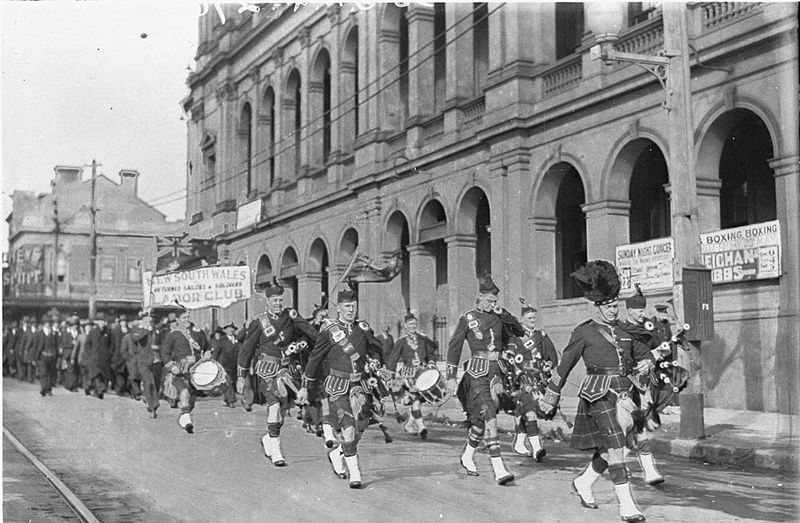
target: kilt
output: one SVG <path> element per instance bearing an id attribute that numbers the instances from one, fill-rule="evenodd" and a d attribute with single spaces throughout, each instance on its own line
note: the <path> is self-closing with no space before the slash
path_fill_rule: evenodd
<path id="1" fill-rule="evenodd" d="M 266 378 L 257 375 L 258 389 L 264 396 L 267 406 L 279 403 L 282 407 L 286 407 L 290 399 L 294 399 L 294 393 L 283 384 L 279 382 L 289 373 L 282 368 L 277 376 Z M 292 379 L 296 388 L 300 385 L 296 380 Z"/>
<path id="2" fill-rule="evenodd" d="M 358 381 L 354 382 L 350 382 L 346 392 L 338 395 L 329 397 L 330 413 L 330 422 L 336 432 L 347 427 L 354 427 L 359 434 L 365 430 L 369 423 L 371 416 L 372 400 L 371 395 L 367 394 L 361 382 Z"/>
<path id="3" fill-rule="evenodd" d="M 470 423 L 474 425 L 490 420 L 495 419 L 498 407 L 497 392 L 492 393 L 493 384 L 501 389 L 504 375 L 496 361 L 490 361 L 487 374 L 476 378 L 468 372 L 464 374 L 458 388 L 457 395 Z"/>
<path id="4" fill-rule="evenodd" d="M 586 450 L 617 448 L 623 448 L 626 443 L 625 432 L 618 422 L 616 414 L 616 408 L 617 394 L 609 392 L 598 400 L 590 402 L 581 397 L 578 406 L 570 446 L 577 449 Z"/>

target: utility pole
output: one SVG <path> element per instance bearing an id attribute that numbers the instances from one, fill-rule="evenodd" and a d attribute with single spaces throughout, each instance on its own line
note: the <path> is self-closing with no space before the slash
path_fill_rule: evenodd
<path id="1" fill-rule="evenodd" d="M 53 208 L 54 234 L 54 249 L 53 270 L 51 274 L 53 278 L 53 296 L 55 299 L 58 295 L 58 279 L 59 253 L 60 227 L 58 211 L 58 202 L 55 194 L 52 202 Z"/>
<path id="2" fill-rule="evenodd" d="M 90 241 L 91 246 L 90 265 L 90 294 L 88 302 L 89 314 L 89 319 L 94 319 L 96 314 L 97 284 L 97 232 L 96 215 L 97 211 L 96 204 L 96 175 L 97 167 L 102 165 L 97 163 L 94 158 L 91 165 L 92 169 L 90 209 L 91 218 Z"/>

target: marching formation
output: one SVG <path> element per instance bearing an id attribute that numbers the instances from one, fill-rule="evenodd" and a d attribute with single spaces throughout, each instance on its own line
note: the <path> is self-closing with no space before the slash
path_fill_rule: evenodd
<path id="1" fill-rule="evenodd" d="M 266 297 L 266 311 L 238 328 L 233 322 L 207 334 L 192 323 L 190 311 L 177 307 L 143 311 L 132 321 L 121 315 L 110 326 L 101 312 L 90 322 L 73 315 L 61 322 L 51 316 L 6 324 L 3 340 L 3 374 L 32 382 L 39 377 L 42 397 L 50 395 L 55 384 L 102 399 L 108 390 L 144 402 L 148 415 L 156 418 L 162 400 L 179 411 L 178 426 L 189 435 L 195 431 L 192 413 L 198 395 L 221 396 L 226 407 L 236 408 L 238 393 L 241 406 L 249 412 L 255 402 L 267 406 L 264 433 L 259 442 L 266 459 L 275 467 L 285 467 L 292 457 L 284 455 L 280 432 L 292 408 L 298 408 L 305 429 L 324 440 L 325 457 L 336 476 L 349 481 L 349 488 L 363 488 L 358 444 L 369 425 L 378 425 L 388 444 L 393 440 L 383 420 L 385 401 L 391 401 L 404 431 L 425 440 L 429 433 L 422 414 L 423 406 L 438 407 L 456 395 L 466 415 L 467 435 L 458 462 L 468 476 L 477 476 L 476 453 L 482 440 L 488 452 L 495 480 L 500 486 L 512 483 L 515 477 L 503 461 L 496 417 L 506 413 L 516 420 L 512 451 L 541 463 L 546 453 L 537 422 L 555 417 L 563 386 L 580 359 L 587 371 L 581 386 L 571 446 L 592 453 L 585 470 L 571 482 L 582 507 L 597 509 L 591 486 L 607 471 L 618 497 L 620 519 L 641 522 L 645 518 L 634 501 L 625 464 L 626 449 L 636 450 L 647 484 L 663 483 L 649 444 L 649 434 L 660 426 L 659 413 L 675 400 L 675 395 L 686 385 L 687 375 L 675 360 L 685 326 L 673 335 L 668 319 L 645 317 L 646 298 L 640 292 L 626 300 L 628 320 L 619 320 L 619 280 L 614 266 L 602 260 L 590 262 L 572 274 L 594 308 L 594 315 L 576 326 L 560 357 L 550 337 L 537 326 L 537 309 L 523 300 L 519 317 L 497 304 L 500 290 L 488 275 L 479 278 L 475 307 L 460 316 L 449 341 L 443 376 L 439 371 L 439 344 L 418 331 L 420 323 L 410 311 L 403 319 L 404 334 L 395 342 L 388 330 L 377 334 L 359 316 L 357 292 L 350 288 L 340 290 L 333 305 L 325 297 L 308 320 L 284 305 L 284 290 L 276 280 L 260 289 Z"/>

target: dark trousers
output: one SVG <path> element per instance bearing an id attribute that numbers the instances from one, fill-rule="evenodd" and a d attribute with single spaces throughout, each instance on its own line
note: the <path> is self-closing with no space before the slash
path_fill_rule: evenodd
<path id="1" fill-rule="evenodd" d="M 16 376 L 20 381 L 25 381 L 27 378 L 27 368 L 26 364 L 24 360 L 20 355 L 16 359 L 16 365 L 17 369 Z"/>
<path id="2" fill-rule="evenodd" d="M 37 371 L 36 367 L 31 361 L 26 364 L 26 371 L 27 381 L 30 383 L 35 383 L 37 375 Z"/>
<path id="3" fill-rule="evenodd" d="M 139 364 L 138 370 L 141 377 L 141 386 L 148 412 L 151 412 L 157 409 L 159 405 L 159 389 L 158 385 L 159 381 L 156 381 L 153 370 L 154 365 L 150 366 Z"/>
<path id="4" fill-rule="evenodd" d="M 38 361 L 38 370 L 40 385 L 40 393 L 43 395 L 51 393 L 56 380 L 57 375 L 56 362 L 52 359 Z"/>
<path id="5" fill-rule="evenodd" d="M 67 368 L 63 371 L 64 377 L 64 387 L 69 390 L 72 391 L 76 390 L 79 384 L 78 368 L 76 364 L 70 363 Z"/>
<path id="6" fill-rule="evenodd" d="M 226 404 L 231 405 L 235 405 L 236 399 L 236 378 L 235 373 L 233 376 L 230 372 L 226 372 L 228 381 L 227 386 L 224 393 L 224 400 Z"/>
<path id="7" fill-rule="evenodd" d="M 122 395 L 128 391 L 127 382 L 127 370 L 123 371 L 112 371 L 113 377 L 113 386 L 114 392 L 118 395 Z"/>

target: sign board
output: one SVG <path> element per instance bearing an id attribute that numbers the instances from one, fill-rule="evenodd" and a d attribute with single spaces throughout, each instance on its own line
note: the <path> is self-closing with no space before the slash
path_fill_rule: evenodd
<path id="1" fill-rule="evenodd" d="M 746 226 L 700 234 L 702 261 L 711 272 L 712 283 L 717 284 L 759 279 L 778 278 L 781 273 L 781 255 L 780 248 L 781 242 L 779 221 L 775 220 Z"/>
<path id="2" fill-rule="evenodd" d="M 258 223 L 261 219 L 262 206 L 262 202 L 261 198 L 256 200 L 242 205 L 237 208 L 236 221 L 236 229 L 238 230 Z"/>
<path id="3" fill-rule="evenodd" d="M 621 284 L 620 295 L 627 296 L 635 294 L 635 283 L 639 284 L 645 294 L 655 291 L 671 290 L 674 282 L 673 274 L 674 240 L 670 238 L 661 238 L 640 243 L 616 246 L 616 265 Z"/>
<path id="4" fill-rule="evenodd" d="M 144 300 L 145 307 L 163 305 L 180 305 L 188 309 L 198 309 L 212 307 L 226 308 L 237 301 L 249 299 L 251 288 L 249 266 L 208 266 L 185 271 L 181 271 L 158 275 L 143 274 Z"/>

